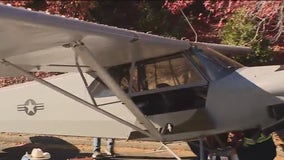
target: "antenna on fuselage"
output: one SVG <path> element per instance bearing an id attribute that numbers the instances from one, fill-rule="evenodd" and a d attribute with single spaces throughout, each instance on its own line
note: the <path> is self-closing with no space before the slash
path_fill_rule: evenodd
<path id="1" fill-rule="evenodd" d="M 195 36 L 195 41 L 193 42 L 198 42 L 198 37 L 197 33 L 193 27 L 184 13 L 182 9 L 179 9 L 182 14 L 187 22 L 189 26 L 193 32 Z"/>

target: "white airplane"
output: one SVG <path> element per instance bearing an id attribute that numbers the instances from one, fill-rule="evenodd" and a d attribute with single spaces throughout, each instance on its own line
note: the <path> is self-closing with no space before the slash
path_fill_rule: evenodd
<path id="1" fill-rule="evenodd" d="M 194 43 L 187 41 L 168 38 L 129 30 L 52 15 L 4 5 L 0 5 L 0 77 L 9 76 L 24 75 L 34 78 L 36 81 L 13 85 L 0 89 L 0 106 L 0 132 L 17 132 L 47 134 L 123 138 L 139 140 L 148 140 L 164 142 L 178 141 L 182 140 L 186 141 L 210 135 L 217 135 L 237 130 L 245 130 L 255 128 L 269 132 L 276 130 L 283 124 L 284 108 L 284 75 L 283 66 L 276 65 L 272 66 L 246 67 L 230 59 L 216 51 L 223 51 L 229 54 L 248 52 L 248 48 L 202 43 Z M 44 79 L 40 79 L 30 74 L 37 71 L 52 72 L 59 72 L 63 74 Z"/>

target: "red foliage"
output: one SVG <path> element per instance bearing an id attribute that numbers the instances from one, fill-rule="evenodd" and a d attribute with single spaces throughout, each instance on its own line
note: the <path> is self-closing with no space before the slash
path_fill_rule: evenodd
<path id="1" fill-rule="evenodd" d="M 0 1 L 5 4 L 9 4 L 16 7 L 22 7 L 29 3 L 33 1 L 33 0 L 18 1 L 16 0 L 7 0 L 3 1 Z"/>
<path id="2" fill-rule="evenodd" d="M 214 21 L 218 20 L 219 24 L 218 23 L 218 27 L 220 27 L 224 24 L 225 20 L 229 19 L 234 11 L 238 9 L 242 8 L 246 9 L 248 14 L 253 15 L 258 18 L 263 19 L 263 18 L 268 19 L 267 23 L 271 23 L 273 21 L 277 20 L 279 12 L 280 7 L 282 3 L 282 1 L 269 1 L 247 0 L 230 0 L 226 1 L 222 0 L 204 0 L 203 5 L 205 9 L 204 11 L 200 11 L 199 15 L 198 20 L 203 20 L 205 16 L 205 18 L 210 21 Z M 174 14 L 178 13 L 179 8 L 180 9 L 184 9 L 192 4 L 198 0 L 176 0 L 172 2 L 170 2 L 166 0 L 164 6 L 167 8 Z M 209 14 L 204 14 L 205 12 L 209 12 Z"/>
<path id="3" fill-rule="evenodd" d="M 177 0 L 173 2 L 169 2 L 169 0 L 166 0 L 164 4 L 164 7 L 168 8 L 171 12 L 171 13 L 176 14 L 181 8 L 181 10 L 185 8 L 189 5 L 193 3 L 196 0 Z"/>
<path id="4" fill-rule="evenodd" d="M 45 10 L 53 14 L 60 14 L 69 17 L 73 17 L 85 20 L 89 9 L 93 7 L 94 7 L 93 2 L 91 1 L 86 1 L 71 0 L 67 0 L 63 1 L 47 1 L 48 6 Z"/>
<path id="5" fill-rule="evenodd" d="M 6 4 L 11 4 L 12 6 L 21 7 L 27 7 L 25 8 L 31 7 L 32 9 L 44 11 L 48 12 L 52 14 L 58 14 L 63 15 L 67 17 L 72 17 L 84 20 L 86 20 L 87 14 L 88 14 L 88 10 L 94 7 L 94 2 L 92 1 L 88 1 L 68 0 L 60 1 L 48 0 L 44 1 L 30 0 L 20 1 L 22 0 L 6 0 L 4 1 L 0 0 L 2 2 Z"/>
<path id="6" fill-rule="evenodd" d="M 3 87 L 15 84 L 18 84 L 34 80 L 32 79 L 27 77 L 22 75 L 23 76 L 11 77 L 0 77 L 0 88 Z M 53 73 L 39 72 L 35 72 L 34 75 L 39 78 L 46 78 L 57 74 L 58 73 Z"/>

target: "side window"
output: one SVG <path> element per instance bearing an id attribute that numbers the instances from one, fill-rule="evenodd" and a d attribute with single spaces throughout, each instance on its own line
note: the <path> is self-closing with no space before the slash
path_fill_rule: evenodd
<path id="1" fill-rule="evenodd" d="M 141 61 L 136 63 L 135 67 L 131 68 L 131 64 L 127 64 L 111 67 L 107 69 L 109 73 L 123 90 L 128 93 L 144 92 L 145 91 L 159 89 L 169 87 L 167 88 L 183 85 L 187 85 L 190 87 L 201 86 L 207 84 L 207 82 L 195 68 L 189 60 L 179 53 L 178 55 L 174 55 L 166 57 L 159 58 Z"/>
<path id="2" fill-rule="evenodd" d="M 129 90 L 130 82 L 129 84 L 130 75 L 129 73 L 130 65 L 128 64 L 124 65 L 115 66 L 107 68 L 108 73 L 109 73 L 116 82 L 121 88 L 123 90 L 127 93 Z M 112 92 L 105 84 L 96 74 L 96 72 L 89 72 L 89 73 L 94 79 L 92 83 L 88 86 L 88 89 L 91 93 L 93 97 L 97 97 L 97 98 L 101 97 L 114 96 L 114 95 Z"/>
<path id="3" fill-rule="evenodd" d="M 130 73 L 129 75 L 130 65 L 128 64 L 124 65 L 122 65 L 111 67 L 107 69 L 109 73 L 122 89 L 126 92 L 128 92 L 130 83 L 129 81 L 130 79 Z"/>
<path id="4" fill-rule="evenodd" d="M 134 72 L 133 77 L 133 88 L 136 88 L 136 91 L 140 91 L 151 90 L 159 88 L 175 86 L 182 85 L 190 84 L 194 84 L 205 81 L 200 75 L 193 67 L 188 60 L 181 56 L 176 56 L 159 59 L 153 61 L 145 62 L 140 62 L 136 65 L 137 67 Z"/>

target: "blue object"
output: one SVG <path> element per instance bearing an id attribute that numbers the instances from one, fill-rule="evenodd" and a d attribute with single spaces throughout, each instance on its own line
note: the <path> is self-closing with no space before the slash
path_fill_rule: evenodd
<path id="1" fill-rule="evenodd" d="M 23 160 L 30 160 L 27 155 L 25 155 L 20 159 Z"/>
<path id="2" fill-rule="evenodd" d="M 94 146 L 93 151 L 97 151 L 100 152 L 101 146 L 101 138 L 94 138 L 93 141 L 93 148 Z M 111 139 L 107 139 L 107 148 L 110 153 L 113 153 L 114 147 L 114 139 L 110 138 Z"/>

